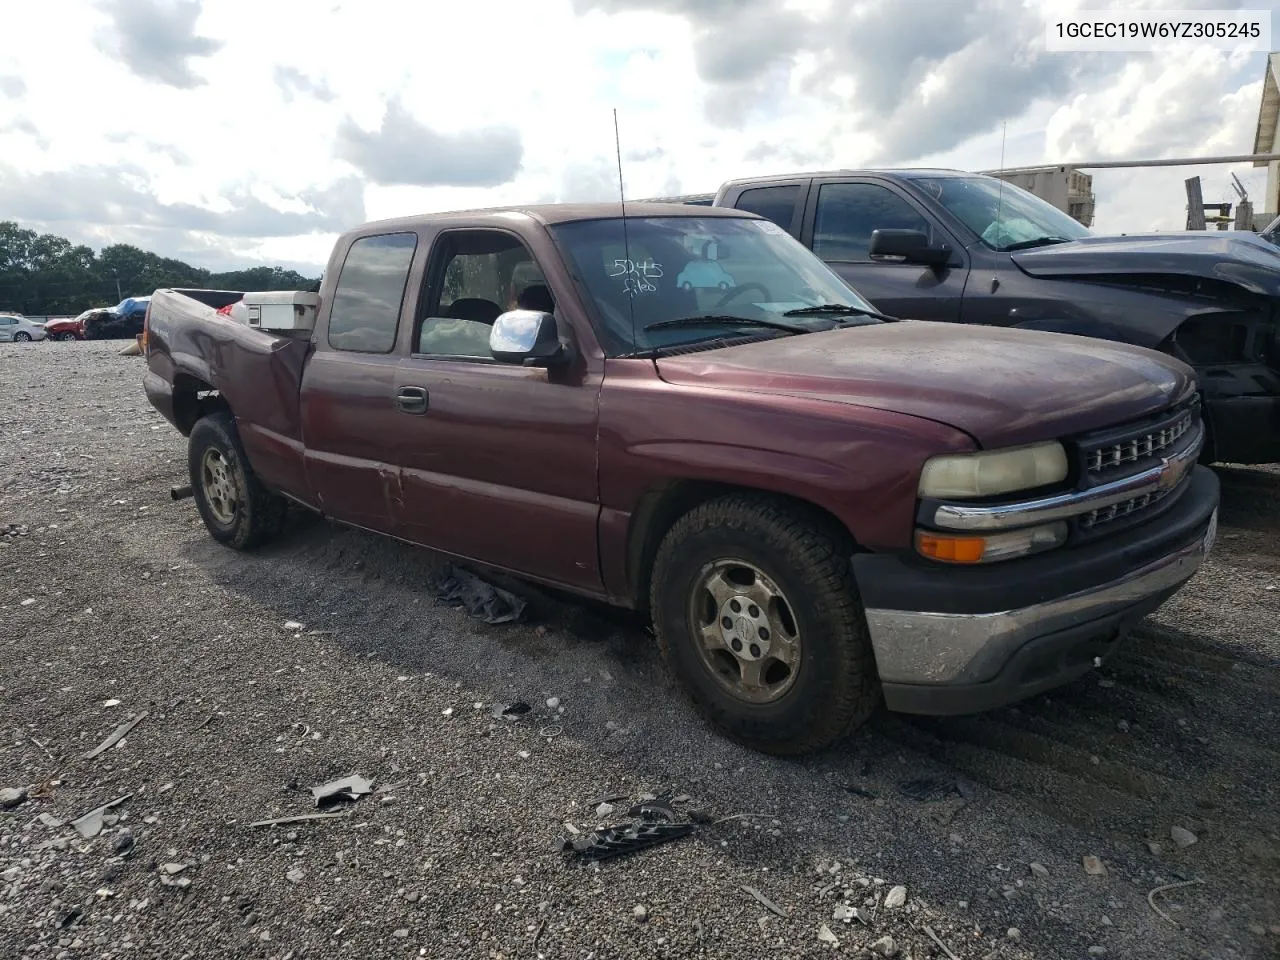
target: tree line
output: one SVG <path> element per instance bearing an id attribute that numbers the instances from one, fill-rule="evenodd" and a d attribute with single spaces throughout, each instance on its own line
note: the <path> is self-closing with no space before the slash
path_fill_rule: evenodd
<path id="1" fill-rule="evenodd" d="M 31 316 L 76 315 L 90 308 L 112 306 L 124 298 L 150 295 L 154 290 L 165 287 L 213 288 L 239 291 L 312 290 L 319 281 L 279 267 L 257 267 L 245 270 L 215 273 L 172 258 L 166 258 L 125 243 L 104 247 L 100 253 L 52 234 L 38 234 L 11 221 L 0 221 L 0 312 L 15 312 Z"/>

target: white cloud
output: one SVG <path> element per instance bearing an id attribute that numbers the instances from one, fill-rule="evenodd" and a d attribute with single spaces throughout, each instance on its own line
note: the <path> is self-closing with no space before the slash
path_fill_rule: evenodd
<path id="1" fill-rule="evenodd" d="M 1263 57 L 1234 57 L 1203 51 L 1184 57 L 1044 54 L 1041 4 L 978 0 L 963 7 L 937 0 L 794 0 L 783 4 L 754 0 L 472 0 L 462 4 L 406 4 L 396 0 L 53 0 L 6 10 L 6 62 L 0 82 L 0 196 L 0 214 L 92 244 L 126 240 L 217 267 L 266 259 L 322 265 L 336 230 L 357 220 L 442 209 L 542 200 L 612 199 L 618 190 L 612 109 L 618 109 L 628 197 L 713 190 L 728 177 L 872 163 L 992 168 L 1000 163 L 1001 121 L 1007 121 L 1006 164 L 1249 151 Z M 1184 169 L 1097 172 L 1098 227 L 1123 232 L 1182 225 Z M 1231 199 L 1228 167 L 1204 169 L 1205 197 Z M 1260 198 L 1259 172 L 1235 167 Z"/>

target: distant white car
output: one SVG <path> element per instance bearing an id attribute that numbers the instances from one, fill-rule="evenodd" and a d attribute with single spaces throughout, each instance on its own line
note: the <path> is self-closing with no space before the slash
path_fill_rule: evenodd
<path id="1" fill-rule="evenodd" d="M 48 334 L 44 326 L 29 320 L 22 316 L 8 315 L 0 315 L 0 342 L 27 342 L 44 340 Z"/>

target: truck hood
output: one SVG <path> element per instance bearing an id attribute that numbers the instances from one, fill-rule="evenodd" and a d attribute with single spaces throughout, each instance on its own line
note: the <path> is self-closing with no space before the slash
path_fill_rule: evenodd
<path id="1" fill-rule="evenodd" d="M 1121 236 L 1099 236 L 1011 253 L 1011 259 L 1023 272 L 1036 277 L 1113 277 L 1180 274 L 1233 283 L 1253 293 L 1269 296 L 1280 295 L 1280 249 L 1248 232 L 1190 232 L 1179 233 Z"/>
<path id="2" fill-rule="evenodd" d="M 807 398 L 860 406 L 924 418 L 963 430 L 985 448 L 1020 444 L 1074 434 L 1133 419 L 1161 409 L 1195 390 L 1194 372 L 1176 359 L 1138 347 L 1073 335 L 934 322 L 906 321 L 825 331 L 656 359 L 658 375 L 670 384 Z"/>

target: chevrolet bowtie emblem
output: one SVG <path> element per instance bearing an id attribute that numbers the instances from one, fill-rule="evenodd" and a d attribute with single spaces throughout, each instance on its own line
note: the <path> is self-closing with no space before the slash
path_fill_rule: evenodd
<path id="1" fill-rule="evenodd" d="M 1173 461 L 1168 458 L 1161 458 L 1161 470 L 1157 484 L 1158 489 L 1163 492 L 1167 492 L 1174 488 L 1177 484 L 1182 472 L 1182 462 Z"/>

